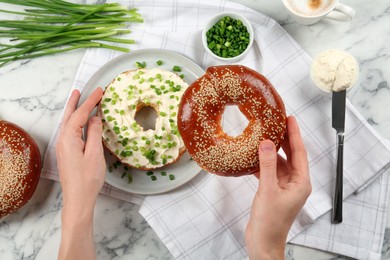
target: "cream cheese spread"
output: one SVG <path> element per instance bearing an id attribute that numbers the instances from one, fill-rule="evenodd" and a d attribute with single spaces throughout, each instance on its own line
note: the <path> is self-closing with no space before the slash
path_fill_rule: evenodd
<path id="1" fill-rule="evenodd" d="M 341 50 L 335 49 L 331 49 L 323 52 L 317 57 L 313 60 L 310 73 L 312 79 L 316 85 L 327 92 L 336 91 L 336 92 L 351 88 L 356 82 L 358 78 L 359 70 L 358 64 L 356 60 L 352 55 L 347 52 Z"/>
<path id="2" fill-rule="evenodd" d="M 108 85 L 102 98 L 100 114 L 103 122 L 103 131 L 102 135 L 105 145 L 124 163 L 133 167 L 144 169 L 153 169 L 158 168 L 175 161 L 180 156 L 179 152 L 185 147 L 177 127 L 177 114 L 181 98 L 188 85 L 183 79 L 174 73 L 155 68 L 156 69 L 141 69 L 125 72 L 119 75 Z M 139 109 L 145 106 L 149 106 L 154 108 L 157 113 L 157 118 L 155 124 L 155 129 L 150 129 L 146 130 L 135 120 L 135 116 Z"/>

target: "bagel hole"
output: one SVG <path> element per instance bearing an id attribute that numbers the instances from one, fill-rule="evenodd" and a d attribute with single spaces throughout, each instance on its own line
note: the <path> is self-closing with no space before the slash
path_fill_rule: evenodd
<path id="1" fill-rule="evenodd" d="M 232 137 L 236 137 L 241 135 L 247 126 L 248 126 L 249 122 L 245 115 L 241 112 L 237 105 L 226 105 L 224 111 L 222 118 L 222 128 L 225 133 Z"/>
<path id="2" fill-rule="evenodd" d="M 146 106 L 141 107 L 136 113 L 134 118 L 135 120 L 145 131 L 151 129 L 151 130 L 155 130 L 156 126 L 156 122 L 157 116 L 158 118 L 157 112 L 154 107 L 145 105 Z"/>

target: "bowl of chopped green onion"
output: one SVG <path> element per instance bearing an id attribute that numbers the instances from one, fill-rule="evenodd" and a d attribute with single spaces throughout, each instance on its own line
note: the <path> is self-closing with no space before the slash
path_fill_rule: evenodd
<path id="1" fill-rule="evenodd" d="M 214 17 L 210 20 L 208 22 L 204 28 L 202 34 L 202 41 L 206 51 L 215 58 L 222 61 L 233 62 L 242 58 L 249 50 L 253 42 L 253 29 L 251 23 L 243 16 L 239 14 L 231 12 L 223 12 Z"/>

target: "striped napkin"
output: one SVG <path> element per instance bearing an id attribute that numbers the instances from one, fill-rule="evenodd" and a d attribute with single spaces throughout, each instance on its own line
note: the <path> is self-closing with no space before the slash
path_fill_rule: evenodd
<path id="1" fill-rule="evenodd" d="M 204 0 L 192 1 L 147 0 L 143 1 L 121 1 L 122 3 L 139 9 L 145 19 L 144 24 L 131 25 L 132 33 L 130 37 L 138 40 L 133 49 L 157 48 L 175 51 L 188 57 L 205 69 L 209 66 L 221 64 L 206 54 L 201 44 L 201 29 L 208 19 L 222 11 L 234 11 L 243 14 L 254 25 L 255 43 L 245 58 L 237 62 L 263 73 L 274 85 L 284 101 L 288 114 L 296 115 L 308 152 L 313 192 L 291 228 L 288 238 L 290 242 L 361 259 L 379 259 L 383 240 L 389 194 L 390 148 L 372 129 L 348 101 L 347 106 L 345 147 L 344 208 L 344 222 L 335 226 L 330 223 L 330 213 L 335 173 L 335 133 L 331 126 L 331 97 L 314 87 L 309 75 L 310 58 L 294 40 L 272 19 L 241 5 L 221 0 L 213 2 Z M 244 232 L 249 216 L 250 206 L 259 181 L 253 176 L 234 178 L 219 177 L 202 171 L 187 184 L 165 194 L 150 196 L 144 196 L 126 193 L 106 184 L 102 190 L 103 194 L 141 205 L 140 212 L 176 259 L 246 259 Z M 119 54 L 113 51 L 92 49 L 87 51 L 76 76 L 74 87 L 81 90 L 97 69 Z M 47 148 L 42 176 L 49 179 L 58 180 L 57 166 L 55 156 L 55 146 L 58 130 L 56 129 Z M 224 117 L 224 130 L 232 135 L 242 132 L 245 127 L 243 116 L 235 109 Z"/>

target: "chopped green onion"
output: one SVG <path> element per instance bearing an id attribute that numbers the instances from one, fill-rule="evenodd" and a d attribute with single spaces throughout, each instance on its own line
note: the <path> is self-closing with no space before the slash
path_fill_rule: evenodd
<path id="1" fill-rule="evenodd" d="M 146 62 L 144 61 L 145 62 L 141 62 L 137 61 L 135 64 L 135 66 L 139 69 L 147 67 L 146 66 Z"/>
<path id="2" fill-rule="evenodd" d="M 175 65 L 175 67 L 174 65 L 172 70 L 175 72 L 181 72 L 182 70 L 180 66 Z"/>
<path id="3" fill-rule="evenodd" d="M 132 151 L 123 151 L 119 154 L 123 157 L 128 157 L 132 155 Z"/>
<path id="4" fill-rule="evenodd" d="M 121 142 L 122 146 L 125 146 L 123 147 L 127 146 L 129 139 L 128 138 L 124 138 Z"/>
<path id="5" fill-rule="evenodd" d="M 182 86 L 181 85 L 178 85 L 174 86 L 170 86 L 170 90 L 174 92 L 177 92 L 181 90 Z"/>
<path id="6" fill-rule="evenodd" d="M 159 66 L 163 65 L 163 61 L 161 60 L 159 60 L 155 63 Z"/>
<path id="7" fill-rule="evenodd" d="M 127 174 L 128 180 L 129 185 L 131 183 L 132 183 L 133 180 L 131 174 L 129 173 Z"/>
<path id="8" fill-rule="evenodd" d="M 113 129 L 116 134 L 119 134 L 120 132 L 120 128 L 118 126 L 114 126 Z"/>
<path id="9" fill-rule="evenodd" d="M 155 161 L 154 160 L 154 159 L 156 152 L 155 150 L 147 150 L 144 154 L 145 157 L 151 162 Z"/>
<path id="10" fill-rule="evenodd" d="M 120 161 L 116 161 L 113 165 L 115 169 L 121 165 L 121 162 Z"/>

